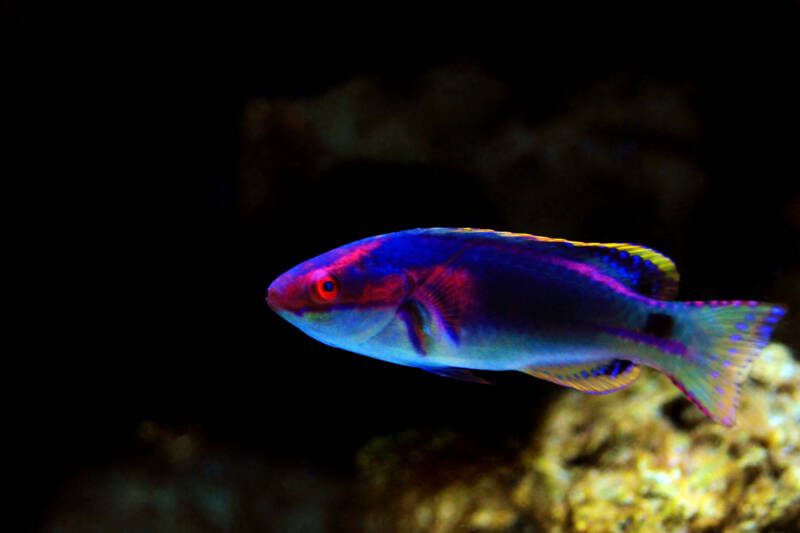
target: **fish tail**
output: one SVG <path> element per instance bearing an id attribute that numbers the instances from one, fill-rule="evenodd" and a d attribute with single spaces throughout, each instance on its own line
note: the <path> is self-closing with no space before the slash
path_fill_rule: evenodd
<path id="1" fill-rule="evenodd" d="M 681 355 L 673 354 L 662 368 L 678 388 L 710 418 L 726 426 L 734 426 L 742 384 L 746 378 L 753 361 L 768 343 L 773 330 L 787 310 L 783 306 L 750 301 L 712 302 L 684 302 L 674 332 L 674 338 L 686 348 Z"/>

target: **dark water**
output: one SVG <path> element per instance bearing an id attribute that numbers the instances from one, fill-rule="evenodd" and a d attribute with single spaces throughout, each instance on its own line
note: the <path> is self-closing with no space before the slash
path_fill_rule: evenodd
<path id="1" fill-rule="evenodd" d="M 361 237 L 415 227 L 440 226 L 483 227 L 583 240 L 642 243 L 673 257 L 682 275 L 681 299 L 754 299 L 781 302 L 800 310 L 800 210 L 797 155 L 797 85 L 790 82 L 792 55 L 779 35 L 771 42 L 702 52 L 703 61 L 687 48 L 674 57 L 618 56 L 615 51 L 581 50 L 562 60 L 533 61 L 525 51 L 474 45 L 356 55 L 345 49 L 300 48 L 279 58 L 258 54 L 173 72 L 165 65 L 141 70 L 116 92 L 108 86 L 86 100 L 88 116 L 102 119 L 90 173 L 78 214 L 89 241 L 65 231 L 53 253 L 90 286 L 94 305 L 81 305 L 80 317 L 63 301 L 48 346 L 69 347 L 69 353 L 23 363 L 25 374 L 37 376 L 32 392 L 18 396 L 13 438 L 22 443 L 26 501 L 36 522 L 77 532 L 84 517 L 75 495 L 111 485 L 115 476 L 148 480 L 146 486 L 177 482 L 183 494 L 209 479 L 203 460 L 217 465 L 215 483 L 238 498 L 249 472 L 267 480 L 264 499 L 285 498 L 286 506 L 245 504 L 237 519 L 196 519 L 207 530 L 251 530 L 268 523 L 277 530 L 320 530 L 330 523 L 316 515 L 337 497 L 349 504 L 348 490 L 356 479 L 355 453 L 375 435 L 450 428 L 470 436 L 478 448 L 502 454 L 527 434 L 554 391 L 549 385 L 508 375 L 509 386 L 476 387 L 330 349 L 308 338 L 277 317 L 264 304 L 265 289 L 274 277 L 302 260 Z M 299 99 L 314 100 L 330 114 L 336 88 L 357 77 L 369 77 L 369 94 L 352 109 L 391 110 L 357 117 L 362 142 L 378 136 L 410 146 L 400 152 L 331 151 L 315 126 L 274 110 Z M 179 459 L 155 459 L 162 444 L 186 434 L 203 450 L 183 468 Z M 798 319 L 792 317 L 775 335 L 790 346 L 800 346 Z M 136 515 L 135 530 L 160 530 L 154 515 Z M 380 133 L 382 125 L 418 124 L 399 135 Z M 172 437 L 143 438 L 144 420 Z M 256 103 L 274 106 L 271 123 Z M 430 97 L 440 83 L 444 96 Z"/>

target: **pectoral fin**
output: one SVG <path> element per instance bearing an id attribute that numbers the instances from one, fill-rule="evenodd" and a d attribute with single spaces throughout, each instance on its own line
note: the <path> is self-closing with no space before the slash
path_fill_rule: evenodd
<path id="1" fill-rule="evenodd" d="M 458 344 L 460 339 L 462 316 L 469 303 L 471 276 L 464 270 L 445 265 L 435 267 L 414 290 L 397 311 L 398 317 L 405 323 L 411 344 L 420 355 L 427 355 L 435 342 L 447 336 L 453 343 Z"/>
<path id="2" fill-rule="evenodd" d="M 638 377 L 640 373 L 639 367 L 632 362 L 627 360 L 616 359 L 599 363 L 576 365 L 539 366 L 527 368 L 520 370 L 529 375 L 579 390 L 586 393 L 599 394 L 613 392 L 630 386 Z"/>
<path id="3" fill-rule="evenodd" d="M 433 343 L 433 339 L 430 333 L 430 314 L 419 302 L 413 299 L 407 299 L 399 308 L 397 312 L 398 316 L 405 324 L 410 343 L 418 354 L 425 356 L 428 352 Z"/>
<path id="4" fill-rule="evenodd" d="M 446 334 L 454 344 L 458 344 L 460 340 L 463 314 L 470 304 L 473 282 L 473 277 L 466 269 L 458 267 L 456 261 L 462 252 L 458 252 L 446 264 L 433 268 L 419 284 L 413 292 L 412 297 L 422 304 L 425 309 L 429 311 L 430 318 L 434 320 L 438 329 Z"/>

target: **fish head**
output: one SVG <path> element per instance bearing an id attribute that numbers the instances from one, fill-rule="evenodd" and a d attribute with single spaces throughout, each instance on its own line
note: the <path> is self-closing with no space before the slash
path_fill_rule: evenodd
<path id="1" fill-rule="evenodd" d="M 302 263 L 281 275 L 269 286 L 266 300 L 269 306 L 283 318 L 310 336 L 326 344 L 345 349 L 351 349 L 376 335 L 388 325 L 396 315 L 398 309 L 411 289 L 411 283 L 404 271 L 387 261 L 383 261 L 372 253 L 380 243 L 374 239 L 369 242 L 359 242 L 336 249 Z"/>

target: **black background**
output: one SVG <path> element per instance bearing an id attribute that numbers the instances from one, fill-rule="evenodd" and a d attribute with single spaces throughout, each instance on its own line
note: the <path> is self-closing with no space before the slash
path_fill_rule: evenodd
<path id="1" fill-rule="evenodd" d="M 502 227 L 505 213 L 486 204 L 481 186 L 472 177 L 448 169 L 357 161 L 332 168 L 319 191 L 300 187 L 290 174 L 276 178 L 277 199 L 259 211 L 241 208 L 242 112 L 250 99 L 312 98 L 355 76 L 370 75 L 401 91 L 426 68 L 452 64 L 477 65 L 507 85 L 530 123 L 559 113 L 566 100 L 599 79 L 617 75 L 691 88 L 703 135 L 691 155 L 709 178 L 692 211 L 692 231 L 678 249 L 661 250 L 675 259 L 683 275 L 682 298 L 778 298 L 769 282 L 776 274 L 798 269 L 798 87 L 791 75 L 797 68 L 795 10 L 767 12 L 758 24 L 742 12 L 733 27 L 650 33 L 646 28 L 612 45 L 604 30 L 580 38 L 557 34 L 499 42 L 480 33 L 448 38 L 431 30 L 422 41 L 403 31 L 379 39 L 372 32 L 351 43 L 310 28 L 287 30 L 239 48 L 176 46 L 141 53 L 134 45 L 106 55 L 56 54 L 45 61 L 10 61 L 10 70 L 20 77 L 20 100 L 11 101 L 34 145 L 23 166 L 34 200 L 24 219 L 44 237 L 39 242 L 25 241 L 36 280 L 24 310 L 35 322 L 7 374 L 13 399 L 10 437 L 21 446 L 22 495 L 37 517 L 73 475 L 131 461 L 144 452 L 135 432 L 142 419 L 201 432 L 213 445 L 253 451 L 276 463 L 299 460 L 334 476 L 352 476 L 354 452 L 371 436 L 412 427 L 456 426 L 488 436 L 525 431 L 532 407 L 553 388 L 530 380 L 500 388 L 465 384 L 327 348 L 284 323 L 264 305 L 265 288 L 275 277 L 298 262 L 360 237 L 414 227 L 465 226 L 536 232 L 535 228 Z M 640 242 L 661 249 L 647 230 L 631 225 L 624 210 L 615 210 L 595 225 L 596 233 L 569 238 Z M 629 206 L 646 217 L 634 194 Z M 798 337 L 784 328 L 783 339 Z M 261 30 L 270 34 L 276 21 Z"/>

